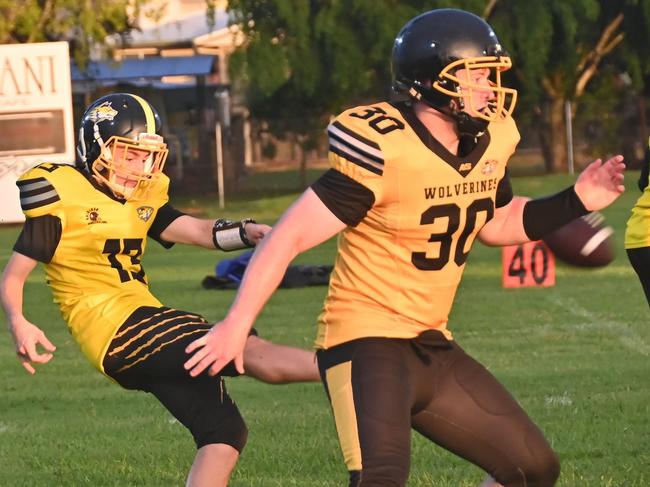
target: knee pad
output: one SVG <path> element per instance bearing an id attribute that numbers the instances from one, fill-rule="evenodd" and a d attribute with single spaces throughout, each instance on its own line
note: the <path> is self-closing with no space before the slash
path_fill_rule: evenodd
<path id="1" fill-rule="evenodd" d="M 226 444 L 231 446 L 241 453 L 246 445 L 248 434 L 248 429 L 240 415 L 230 421 L 223 423 L 201 427 L 200 425 L 193 426 L 191 431 L 198 449 L 209 444 Z"/>

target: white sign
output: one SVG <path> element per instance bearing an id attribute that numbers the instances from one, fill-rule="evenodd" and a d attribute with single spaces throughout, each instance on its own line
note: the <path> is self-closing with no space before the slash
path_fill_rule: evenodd
<path id="1" fill-rule="evenodd" d="M 18 190 L 15 184 L 18 177 L 28 169 L 41 162 L 64 163 L 74 163 L 74 145 L 69 50 L 67 42 L 0 45 L 0 223 L 19 222 L 24 220 L 20 207 Z"/>

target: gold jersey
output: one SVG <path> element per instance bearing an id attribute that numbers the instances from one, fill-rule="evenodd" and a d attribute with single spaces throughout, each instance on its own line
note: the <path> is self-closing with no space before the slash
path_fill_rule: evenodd
<path id="1" fill-rule="evenodd" d="M 61 237 L 51 261 L 45 264 L 47 281 L 53 292 L 53 296 L 74 338 L 93 365 L 102 371 L 102 360 L 107 347 L 116 331 L 129 315 L 140 306 L 161 306 L 160 302 L 151 294 L 140 261 L 146 249 L 147 234 L 159 208 L 168 201 L 168 178 L 164 176 L 157 180 L 149 190 L 146 200 L 132 201 L 118 201 L 101 192 L 79 171 L 69 165 L 42 164 L 25 173 L 17 182 L 21 193 L 21 204 L 26 217 L 34 218 L 46 215 L 57 217 L 61 223 Z"/>
<path id="2" fill-rule="evenodd" d="M 624 242 L 626 249 L 633 249 L 637 248 L 650 247 L 650 184 L 645 187 L 643 192 L 637 201 L 631 212 L 632 213 L 627 223 Z M 644 163 L 649 165 L 650 161 L 647 160 Z"/>
<path id="3" fill-rule="evenodd" d="M 476 147 L 465 157 L 458 157 L 450 153 L 428 133 L 409 107 L 382 102 L 371 106 L 356 107 L 339 115 L 328 127 L 330 147 L 329 159 L 332 167 L 370 190 L 374 196 L 374 204 L 357 226 L 349 226 L 339 235 L 337 256 L 323 310 L 320 316 L 316 347 L 322 349 L 363 337 L 412 338 L 429 329 L 441 330 L 449 340 L 453 337 L 447 328 L 448 317 L 469 251 L 478 232 L 494 213 L 497 188 L 505 175 L 507 162 L 520 139 L 514 120 L 490 124 L 487 133 L 478 139 Z"/>

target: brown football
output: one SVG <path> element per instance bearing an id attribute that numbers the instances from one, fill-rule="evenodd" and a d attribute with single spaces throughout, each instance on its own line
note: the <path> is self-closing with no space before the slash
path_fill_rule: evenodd
<path id="1" fill-rule="evenodd" d="M 582 267 L 600 267 L 605 266 L 612 262 L 615 256 L 613 233 L 613 228 L 607 225 L 603 216 L 597 212 L 592 212 L 582 217 L 574 220 L 566 225 L 544 237 L 544 241 L 558 259 L 569 264 Z"/>

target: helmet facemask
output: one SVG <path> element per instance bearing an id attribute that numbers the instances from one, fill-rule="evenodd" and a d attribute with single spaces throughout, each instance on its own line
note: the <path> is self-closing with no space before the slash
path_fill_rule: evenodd
<path id="1" fill-rule="evenodd" d="M 91 165 L 93 174 L 118 197 L 127 200 L 133 200 L 146 199 L 149 189 L 161 175 L 168 153 L 168 149 L 161 136 L 156 134 L 140 133 L 135 140 L 126 137 L 112 136 L 105 144 L 100 138 L 96 139 L 101 149 L 100 155 Z"/>
<path id="2" fill-rule="evenodd" d="M 517 90 L 501 86 L 501 73 L 511 68 L 511 59 L 506 56 L 486 56 L 480 57 L 460 59 L 449 64 L 439 73 L 438 78 L 432 84 L 433 89 L 445 95 L 449 96 L 455 106 L 455 111 L 467 113 L 471 117 L 488 123 L 493 122 L 500 122 L 512 115 L 517 99 Z M 470 73 L 474 71 L 489 69 L 491 79 L 488 79 L 488 85 L 477 83 L 471 79 Z M 484 93 L 489 91 L 491 95 L 486 102 Z M 464 75 L 459 77 L 458 73 L 461 69 Z"/>

